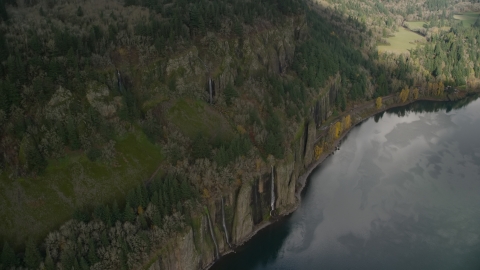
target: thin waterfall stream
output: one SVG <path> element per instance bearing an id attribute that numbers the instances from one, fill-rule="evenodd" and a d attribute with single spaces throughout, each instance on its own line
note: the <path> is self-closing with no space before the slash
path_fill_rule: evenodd
<path id="1" fill-rule="evenodd" d="M 275 209 L 275 199 L 276 201 L 275 195 L 274 184 L 275 186 L 274 172 L 274 168 L 272 165 L 271 170 L 271 207 L 270 216 L 273 216 Z"/>
<path id="2" fill-rule="evenodd" d="M 213 93 L 212 84 L 212 80 L 213 79 L 209 78 L 209 92 L 210 104 L 213 104 Z"/>
<path id="3" fill-rule="evenodd" d="M 231 245 L 229 239 L 228 231 L 226 225 L 225 215 L 224 204 L 224 200 L 222 196 L 221 200 L 222 206 L 222 223 L 225 235 L 226 241 L 229 247 L 231 247 Z"/>
<path id="4" fill-rule="evenodd" d="M 218 259 L 219 259 L 220 255 L 219 254 L 219 248 L 214 234 L 213 227 L 208 210 L 207 213 L 206 212 L 209 228 L 210 234 L 215 246 L 215 258 Z"/>

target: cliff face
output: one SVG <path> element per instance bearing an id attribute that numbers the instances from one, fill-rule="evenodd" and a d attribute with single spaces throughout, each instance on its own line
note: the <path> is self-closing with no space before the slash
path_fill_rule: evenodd
<path id="1" fill-rule="evenodd" d="M 202 269 L 207 267 L 217 259 L 215 254 L 224 254 L 246 241 L 260 228 L 270 223 L 272 219 L 291 212 L 299 202 L 297 195 L 299 178 L 315 160 L 314 151 L 318 127 L 331 115 L 331 102 L 336 94 L 336 89 L 332 88 L 319 96 L 308 118 L 300 135 L 287 151 L 284 159 L 273 162 L 271 171 L 258 178 L 242 182 L 238 188 L 218 199 L 213 200 L 207 207 L 208 211 L 199 218 L 197 226 L 188 229 L 182 236 L 178 236 L 161 254 L 149 269 Z M 276 73 L 283 73 L 293 61 L 295 50 L 295 43 L 306 34 L 302 30 L 304 21 L 292 19 L 285 27 L 267 30 L 247 38 L 242 43 L 222 41 L 210 41 L 214 52 L 206 63 L 208 74 L 215 82 L 217 91 L 220 91 L 239 74 L 230 67 L 233 59 L 230 54 L 243 53 L 245 71 L 251 75 L 260 70 Z M 168 76 L 172 76 L 182 69 L 182 76 L 177 79 L 177 89 L 182 92 L 191 91 L 201 95 L 195 88 L 198 83 L 193 83 L 192 78 L 205 81 L 204 70 L 199 59 L 208 58 L 199 54 L 199 49 L 195 47 L 185 53 L 169 60 L 167 68 Z M 209 229 L 208 214 L 213 228 Z"/>
<path id="2" fill-rule="evenodd" d="M 315 139 L 315 126 L 313 122 L 307 126 L 308 134 L 304 134 L 306 140 L 300 140 L 293 152 L 293 158 L 280 161 L 273 169 L 274 177 L 275 211 L 271 211 L 272 192 L 271 194 L 272 174 L 267 174 L 259 179 L 254 179 L 249 182 L 244 182 L 234 194 L 226 194 L 224 201 L 224 213 L 222 213 L 222 200 L 216 200 L 210 205 L 208 210 L 213 226 L 213 236 L 218 245 L 218 252 L 223 255 L 250 238 L 256 230 L 270 222 L 270 215 L 277 216 L 289 213 L 298 202 L 296 195 L 296 186 L 298 177 L 305 172 L 305 168 L 313 161 L 312 151 Z M 189 228 L 185 234 L 177 237 L 171 246 L 167 247 L 150 267 L 149 270 L 170 269 L 203 269 L 216 260 L 216 246 L 212 239 L 206 214 L 201 217 L 199 227 Z M 226 234 L 223 225 L 223 217 L 225 220 Z M 230 236 L 227 241 L 226 235 Z"/>

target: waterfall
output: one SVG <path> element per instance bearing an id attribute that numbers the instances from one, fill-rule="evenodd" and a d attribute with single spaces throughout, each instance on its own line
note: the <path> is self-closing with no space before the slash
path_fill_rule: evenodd
<path id="1" fill-rule="evenodd" d="M 118 69 L 117 71 L 117 78 L 118 90 L 121 94 L 125 94 L 126 90 L 125 91 L 125 87 L 122 83 L 122 80 L 120 71 Z"/>
<path id="2" fill-rule="evenodd" d="M 255 189 L 253 193 L 254 203 L 255 201 L 255 206 L 259 205 L 258 204 L 257 193 L 257 185 L 255 185 Z M 254 181 L 257 182 L 257 181 L 259 180 Z"/>
<path id="3" fill-rule="evenodd" d="M 218 259 L 219 259 L 219 250 L 218 245 L 215 238 L 214 233 L 213 227 L 208 210 L 206 211 L 209 228 L 210 233 L 215 246 L 215 258 Z"/>
<path id="4" fill-rule="evenodd" d="M 117 78 L 118 88 L 120 92 L 121 90 L 121 75 L 118 69 L 117 70 Z"/>
<path id="5" fill-rule="evenodd" d="M 275 209 L 275 196 L 274 183 L 275 185 L 274 178 L 274 170 L 272 165 L 271 176 L 271 209 L 270 214 L 272 217 L 272 214 Z"/>
<path id="6" fill-rule="evenodd" d="M 255 215 L 259 214 L 258 213 L 258 201 L 257 194 L 258 190 L 256 189 L 258 189 L 258 185 L 257 185 L 255 185 L 254 194 L 254 202 L 255 208 L 256 212 L 255 210 Z M 256 180 L 256 183 L 258 184 L 258 180 Z"/>
<path id="7" fill-rule="evenodd" d="M 212 81 L 210 77 L 209 80 L 209 90 L 210 100 L 210 104 L 213 104 L 213 96 L 212 85 Z"/>
<path id="8" fill-rule="evenodd" d="M 223 228 L 225 233 L 226 241 L 229 247 L 231 248 L 231 243 L 230 245 L 228 231 L 226 226 L 225 215 L 224 204 L 224 200 L 222 196 L 221 200 L 222 204 L 222 222 Z"/>

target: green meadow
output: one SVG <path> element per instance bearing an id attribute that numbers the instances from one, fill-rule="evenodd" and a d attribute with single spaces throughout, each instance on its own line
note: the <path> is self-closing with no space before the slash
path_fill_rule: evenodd
<path id="1" fill-rule="evenodd" d="M 405 25 L 407 27 L 411 30 L 414 31 L 419 30 L 425 27 L 423 25 L 427 23 L 423 21 L 412 21 L 410 22 L 406 22 Z"/>
<path id="2" fill-rule="evenodd" d="M 223 140 L 228 140 L 232 138 L 234 133 L 228 121 L 224 116 L 202 101 L 190 99 L 179 99 L 168 111 L 168 119 L 178 127 L 181 132 L 191 138 L 195 138 L 199 133 L 210 138 L 217 138 Z"/>
<path id="3" fill-rule="evenodd" d="M 466 13 L 458 14 L 454 15 L 454 19 L 461 20 L 464 26 L 472 26 L 480 16 L 480 12 L 470 12 Z"/>
<path id="4" fill-rule="evenodd" d="M 385 52 L 398 53 L 407 53 L 409 49 L 412 49 L 416 47 L 418 43 L 414 42 L 418 40 L 421 44 L 427 41 L 423 36 L 404 28 L 400 28 L 398 32 L 397 31 L 393 37 L 386 38 L 390 45 L 379 45 L 377 50 L 381 53 Z"/>

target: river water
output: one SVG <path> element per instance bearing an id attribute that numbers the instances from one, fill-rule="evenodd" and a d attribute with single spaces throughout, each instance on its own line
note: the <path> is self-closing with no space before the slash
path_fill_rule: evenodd
<path id="1" fill-rule="evenodd" d="M 303 193 L 301 206 L 291 215 L 261 231 L 234 254 L 229 254 L 218 261 L 211 269 L 420 269 L 426 270 L 453 269 L 480 269 L 480 99 L 467 104 L 420 102 L 398 109 L 394 109 L 369 119 L 353 129 L 341 145 L 340 150 L 326 160 L 310 175 L 308 184 Z"/>

